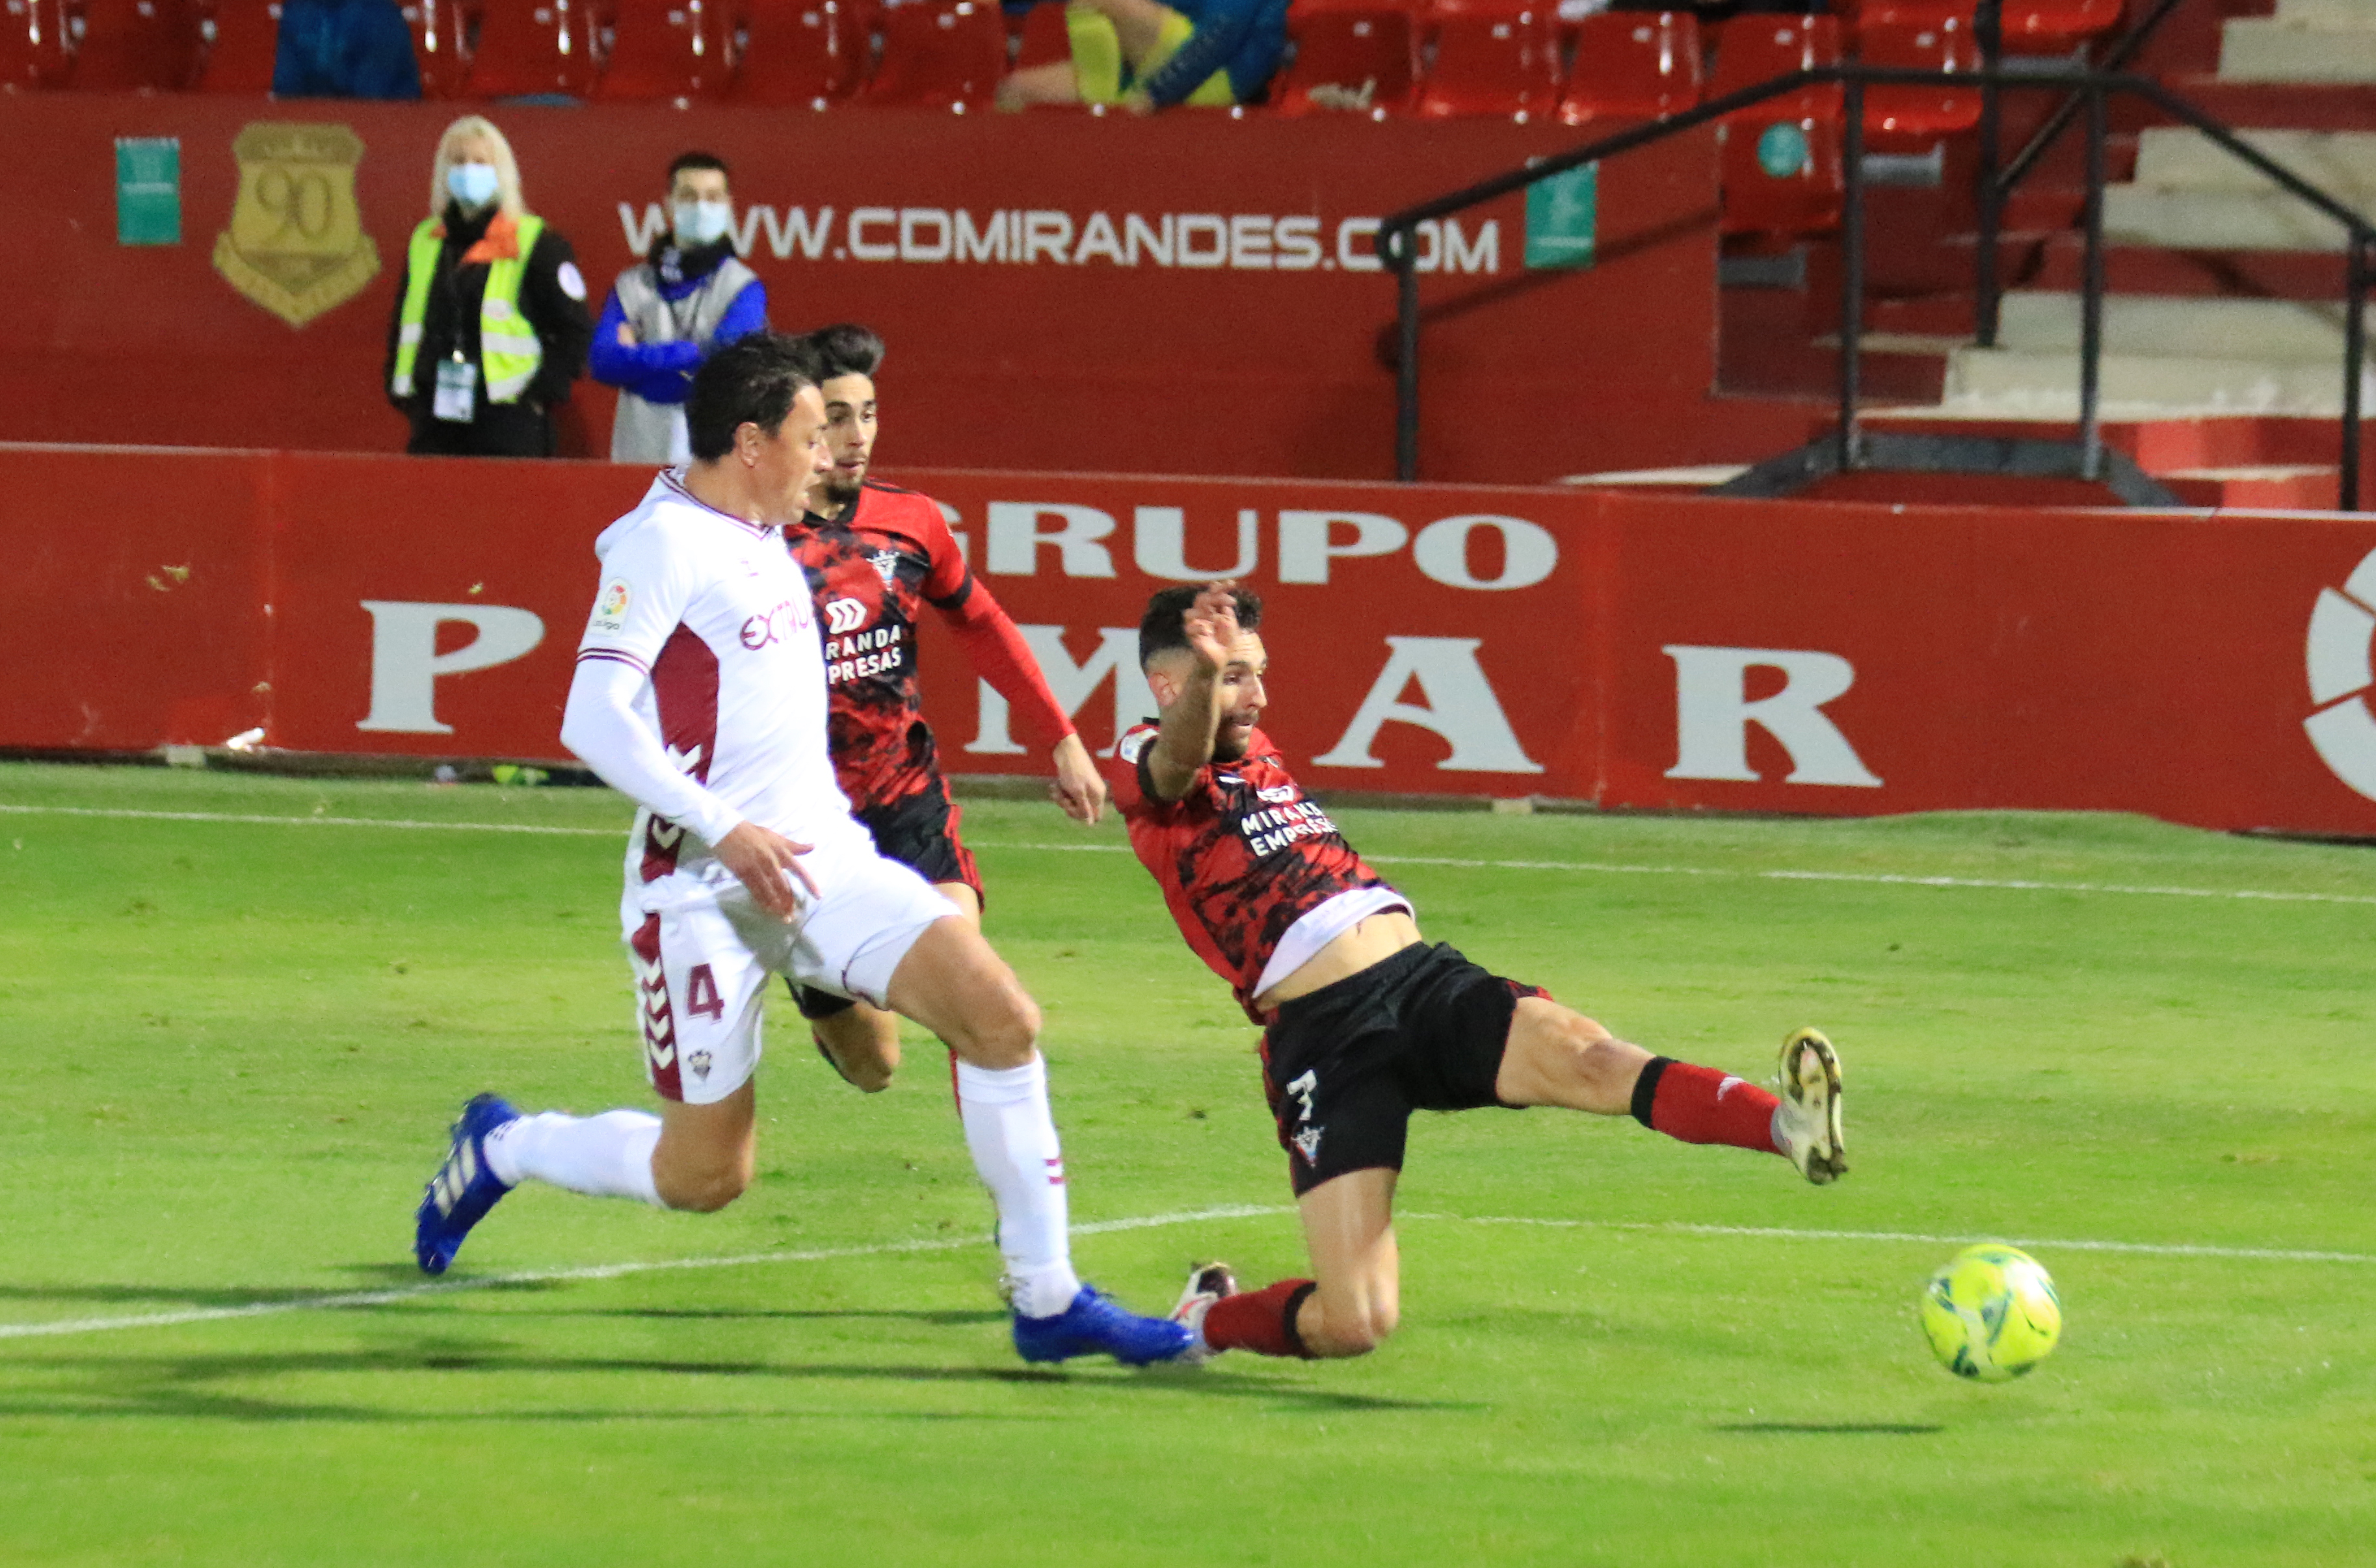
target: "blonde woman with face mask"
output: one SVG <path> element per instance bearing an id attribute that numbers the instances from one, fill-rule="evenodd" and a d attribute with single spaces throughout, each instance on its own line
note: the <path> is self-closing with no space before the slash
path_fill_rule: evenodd
<path id="1" fill-rule="evenodd" d="M 672 465 L 690 457 L 683 403 L 695 372 L 714 350 L 767 326 L 766 287 L 737 255 L 730 170 L 711 152 L 689 151 L 673 160 L 668 170 L 670 229 L 646 260 L 620 274 L 606 302 L 589 354 L 594 378 L 621 390 L 610 452 L 613 461 Z"/>
<path id="2" fill-rule="evenodd" d="M 390 327 L 383 386 L 411 423 L 408 452 L 426 455 L 550 457 L 555 448 L 552 413 L 583 369 L 593 327 L 586 308 L 586 287 L 566 238 L 527 209 L 512 148 L 495 125 L 474 114 L 456 121 L 442 135 L 433 164 L 430 212 L 411 235 Z"/>

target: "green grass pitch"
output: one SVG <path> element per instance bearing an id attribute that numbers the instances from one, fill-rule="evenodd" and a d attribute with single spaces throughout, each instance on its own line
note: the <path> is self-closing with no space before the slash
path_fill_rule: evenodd
<path id="1" fill-rule="evenodd" d="M 1847 1061 L 1852 1175 L 1818 1191 L 1769 1158 L 1677 1146 L 1633 1124 L 1544 1111 L 1420 1118 L 1402 1192 L 1406 1326 L 1368 1360 L 1305 1365 L 1229 1356 L 1203 1372 L 1024 1369 L 1006 1344 L 988 1222 L 929 1039 L 889 1094 L 861 1099 L 814 1059 L 786 1007 L 762 1078 L 762 1181 L 728 1212 L 695 1218 L 525 1189 L 495 1211 L 448 1277 L 481 1289 L 414 1289 L 409 1219 L 455 1107 L 476 1088 L 579 1111 L 646 1102 L 615 919 L 624 805 L 609 793 L 0 766 L 0 1562 L 14 1564 L 2353 1564 L 2376 1558 L 2376 1391 L 2368 1335 L 2376 1280 L 2376 858 L 2367 849 L 2212 837 L 2127 819 L 1966 815 L 1839 823 L 1344 812 L 1346 829 L 1417 900 L 1425 928 L 1656 1049 L 1762 1076 L 1788 1028 L 1826 1027 Z M 1084 832 L 1043 806 L 982 802 L 966 815 L 991 888 L 989 932 L 1041 1001 L 1085 1274 L 1144 1309 L 1167 1306 L 1188 1263 L 1218 1254 L 1256 1282 L 1298 1269 L 1301 1255 L 1242 1017 L 1182 944 L 1113 825 Z M 1963 1385 L 1933 1364 L 1914 1324 L 1919 1283 L 1961 1238 L 2026 1238 L 2062 1289 L 2066 1337 L 2036 1376 L 2001 1388 Z M 347 817 L 563 831 L 341 826 Z"/>

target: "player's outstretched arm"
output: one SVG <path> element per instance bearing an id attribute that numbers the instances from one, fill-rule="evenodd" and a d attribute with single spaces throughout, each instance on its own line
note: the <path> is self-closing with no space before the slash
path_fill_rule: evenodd
<path id="1" fill-rule="evenodd" d="M 1211 760 L 1227 696 L 1220 678 L 1240 634 L 1232 582 L 1207 584 L 1182 617 L 1189 656 L 1176 695 L 1162 708 L 1157 742 L 1148 754 L 1148 772 L 1156 792 L 1164 800 L 1180 800 Z"/>
<path id="2" fill-rule="evenodd" d="M 1067 815 L 1087 826 L 1098 823 L 1108 799 L 1108 788 L 1077 733 L 1067 735 L 1053 747 L 1054 779 L 1049 792 Z"/>
<path id="3" fill-rule="evenodd" d="M 1074 819 L 1092 825 L 1098 822 L 1107 800 L 1107 786 L 1049 686 L 1032 651 L 1004 608 L 966 566 L 953 539 L 944 530 L 931 543 L 936 580 L 954 576 L 956 584 L 948 593 L 927 597 L 958 640 L 973 671 L 1008 702 L 1012 718 L 1028 734 L 1050 745 L 1053 776 L 1050 795 Z"/>
<path id="4" fill-rule="evenodd" d="M 760 907 L 783 919 L 798 909 L 786 875 L 797 877 L 815 891 L 795 857 L 810 849 L 742 819 L 731 806 L 671 763 L 659 733 L 634 705 L 648 679 L 639 665 L 614 655 L 592 653 L 581 656 L 573 677 L 562 729 L 563 742 L 608 783 L 656 814 L 696 833 L 751 891 Z"/>

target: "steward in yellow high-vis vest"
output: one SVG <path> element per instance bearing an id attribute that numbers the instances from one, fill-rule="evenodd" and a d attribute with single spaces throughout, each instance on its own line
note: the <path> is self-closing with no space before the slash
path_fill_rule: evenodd
<path id="1" fill-rule="evenodd" d="M 390 327 L 384 383 L 391 399 L 411 421 L 408 452 L 446 455 L 547 457 L 555 450 L 552 410 L 567 399 L 571 383 L 582 373 L 592 332 L 583 279 L 566 238 L 533 214 L 507 215 L 493 201 L 473 213 L 456 200 L 437 219 L 424 220 L 410 236 L 405 272 Z"/>

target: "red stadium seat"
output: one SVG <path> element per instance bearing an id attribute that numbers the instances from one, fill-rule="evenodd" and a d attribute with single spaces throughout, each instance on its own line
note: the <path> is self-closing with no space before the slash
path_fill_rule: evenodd
<path id="1" fill-rule="evenodd" d="M 198 91 L 260 96 L 269 93 L 274 73 L 280 6 L 277 0 L 213 0 L 200 29 L 206 45 L 195 86 Z"/>
<path id="2" fill-rule="evenodd" d="M 2126 0 L 2005 0 L 2001 15 L 2004 50 L 2010 54 L 2044 55 L 2068 53 L 2088 39 L 2117 29 L 2126 10 Z M 1969 30 L 1974 24 L 1978 0 L 1863 0 L 1854 7 L 1859 34 L 1879 19 L 1933 20 L 1954 18 Z"/>
<path id="3" fill-rule="evenodd" d="M 1295 0 L 1289 12 L 1289 27 L 1296 47 L 1295 58 L 1275 87 L 1274 101 L 1284 113 L 1352 112 L 1380 114 L 1403 112 L 1409 104 L 1419 71 L 1418 32 L 1409 0 Z"/>
<path id="4" fill-rule="evenodd" d="M 599 73 L 596 46 L 600 21 L 589 0 L 487 0 L 464 89 L 466 95 L 476 99 L 557 95 L 582 99 L 590 92 Z"/>
<path id="5" fill-rule="evenodd" d="M 1726 24 L 1719 32 L 1715 70 L 1706 90 L 1709 97 L 1722 96 L 1793 71 L 1838 64 L 1842 51 L 1839 21 L 1829 16 L 1787 16 L 1754 14 L 1739 18 Z"/>
<path id="6" fill-rule="evenodd" d="M 64 86 L 70 73 L 72 56 L 63 0 L 0 0 L 0 90 L 24 90 Z"/>
<path id="7" fill-rule="evenodd" d="M 996 0 L 909 0 L 887 6 L 882 17 L 883 53 L 865 95 L 871 102 L 947 109 L 958 113 L 991 106 L 997 84 L 1008 70 L 1007 35 L 1004 15 Z"/>
<path id="8" fill-rule="evenodd" d="M 1978 56 L 1971 38 L 1969 18 L 1929 8 L 1869 8 L 1859 21 L 1860 58 L 1871 65 L 1964 74 L 1978 68 Z M 1924 151 L 1947 136 L 1973 129 L 1980 119 L 1981 95 L 1978 89 L 1940 86 L 1874 86 L 1867 88 L 1863 105 L 1867 146 L 1877 151 Z"/>
<path id="9" fill-rule="evenodd" d="M 1414 111 L 1423 118 L 1508 116 L 1520 120 L 1549 113 L 1556 101 L 1560 56 L 1552 13 L 1541 0 L 1432 0 L 1424 21 L 1434 45 L 1432 63 L 1420 89 Z"/>
<path id="10" fill-rule="evenodd" d="M 414 53 L 424 97 L 434 100 L 458 96 L 469 74 L 468 19 L 458 0 L 409 0 L 402 9 L 413 39 Z"/>
<path id="11" fill-rule="evenodd" d="M 606 63 L 592 96 L 604 102 L 712 99 L 722 93 L 731 76 L 726 46 L 727 29 L 708 0 L 616 0 Z"/>
<path id="12" fill-rule="evenodd" d="M 1578 125 L 1599 120 L 1648 120 L 1693 108 L 1701 97 L 1702 65 L 1698 22 L 1688 12 L 1605 13 L 1586 18 L 1576 28 L 1573 65 L 1558 107 L 1563 123 Z"/>
<path id="13" fill-rule="evenodd" d="M 1841 146 L 1842 90 L 1834 86 L 1809 89 L 1738 112 L 1725 119 L 1720 170 L 1723 196 L 1722 229 L 1732 233 L 1820 233 L 1837 229 L 1844 186 Z M 1707 95 L 1720 96 L 1796 71 L 1838 63 L 1840 46 L 1838 23 L 1830 17 L 1799 18 L 1751 15 L 1728 23 L 1719 37 L 1717 65 Z"/>
<path id="14" fill-rule="evenodd" d="M 199 42 L 198 19 L 186 0 L 84 0 L 75 22 L 76 44 L 72 86 L 81 90 L 169 91 L 186 88 L 195 71 Z"/>
<path id="15" fill-rule="evenodd" d="M 2089 38 L 2110 31 L 2121 23 L 2126 0 L 2044 0 L 2044 4 L 2009 0 L 2002 9 L 2002 40 L 2008 53 L 2049 54 L 2068 53 Z"/>
<path id="16" fill-rule="evenodd" d="M 822 106 L 855 93 L 870 63 L 874 10 L 858 0 L 748 0 L 743 40 L 731 96 L 735 101 L 761 106 Z"/>

